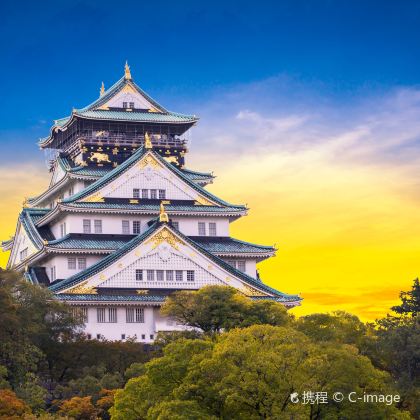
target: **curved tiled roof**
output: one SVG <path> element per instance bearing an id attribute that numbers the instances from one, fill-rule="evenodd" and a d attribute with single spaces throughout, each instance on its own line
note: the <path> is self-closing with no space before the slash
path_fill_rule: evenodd
<path id="1" fill-rule="evenodd" d="M 116 251 L 102 259 L 85 270 L 57 283 L 50 286 L 50 289 L 55 292 L 69 288 L 78 284 L 87 278 L 98 273 L 105 268 L 133 249 L 145 240 L 164 224 L 182 239 L 208 258 L 212 260 L 215 264 L 221 267 L 236 277 L 242 280 L 246 283 L 260 290 L 278 297 L 279 301 L 301 301 L 300 297 L 296 295 L 289 295 L 278 291 L 264 284 L 259 280 L 252 277 L 238 270 L 227 263 L 220 258 L 212 254 L 191 239 L 187 237 L 177 230 L 166 223 L 155 222 L 149 229 L 142 234 L 137 236 Z"/>

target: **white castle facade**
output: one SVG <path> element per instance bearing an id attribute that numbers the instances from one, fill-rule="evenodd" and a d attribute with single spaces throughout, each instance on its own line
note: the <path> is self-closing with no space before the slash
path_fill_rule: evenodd
<path id="1" fill-rule="evenodd" d="M 152 342 L 158 332 L 182 329 L 170 319 L 161 316 L 159 310 L 166 297 L 177 290 L 196 290 L 205 285 L 230 285 L 252 299 L 271 299 L 290 307 L 300 305 L 301 297 L 282 293 L 264 284 L 257 274 L 257 263 L 275 254 L 275 248 L 241 241 L 230 236 L 230 224 L 247 213 L 247 207 L 229 203 L 209 193 L 205 188 L 214 178 L 212 174 L 194 171 L 184 167 L 187 148 L 185 133 L 198 121 L 197 117 L 170 112 L 156 102 L 134 83 L 127 64 L 124 76 L 107 91 L 102 86 L 99 98 L 87 107 L 73 110 L 71 116 L 55 121 L 48 137 L 40 141 L 40 147 L 50 152 L 50 185 L 39 196 L 26 200 L 19 216 L 14 237 L 2 243 L 3 250 L 11 250 L 7 267 L 22 272 L 27 280 L 49 288 L 59 300 L 67 302 L 84 318 L 86 336 L 97 339 L 122 340 L 133 338 L 143 342 Z"/>

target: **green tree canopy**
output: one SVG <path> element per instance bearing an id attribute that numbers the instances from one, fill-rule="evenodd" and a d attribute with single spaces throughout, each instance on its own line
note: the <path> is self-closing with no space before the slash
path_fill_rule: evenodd
<path id="1" fill-rule="evenodd" d="M 227 330 L 238 327 L 244 327 L 256 324 L 285 325 L 288 321 L 288 316 L 283 305 L 270 301 L 253 301 L 241 294 L 235 289 L 231 287 L 219 286 L 207 286 L 193 292 L 189 291 L 184 291 L 176 292 L 167 299 L 161 310 L 162 314 L 173 318 L 178 322 L 193 327 L 201 329 L 204 333 L 217 333 L 222 330 Z"/>

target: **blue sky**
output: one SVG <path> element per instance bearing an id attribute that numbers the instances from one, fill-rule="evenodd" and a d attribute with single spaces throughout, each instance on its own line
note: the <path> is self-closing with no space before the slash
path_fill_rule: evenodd
<path id="1" fill-rule="evenodd" d="M 1 89 L 4 100 L 0 117 L 0 141 L 11 151 L 23 142 L 33 152 L 36 139 L 47 134 L 51 120 L 68 115 L 72 106 L 81 107 L 95 98 L 102 79 L 108 85 L 120 77 L 125 59 L 129 60 L 136 81 L 165 105 L 175 110 L 200 114 L 202 104 L 219 92 L 281 76 L 293 80 L 294 85 L 304 85 L 306 89 L 298 89 L 305 97 L 308 89 L 321 94 L 324 100 L 346 101 L 396 86 L 418 85 L 420 76 L 420 2 L 410 1 L 214 1 L 210 2 L 178 1 L 143 2 L 139 1 L 3 1 L 0 6 Z M 285 90 L 279 90 L 259 99 L 275 102 Z"/>

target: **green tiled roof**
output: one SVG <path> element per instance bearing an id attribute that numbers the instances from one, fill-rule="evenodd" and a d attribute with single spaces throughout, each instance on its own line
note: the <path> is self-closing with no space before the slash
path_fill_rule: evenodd
<path id="1" fill-rule="evenodd" d="M 99 250 L 115 250 L 119 248 L 133 238 L 125 235 L 115 235 L 115 238 L 109 238 L 110 235 L 98 235 L 98 238 L 92 238 L 92 235 L 74 234 L 67 234 L 67 235 L 59 239 L 53 241 L 49 241 L 48 246 L 49 248 L 64 249 Z M 100 236 L 104 236 L 106 238 L 101 240 Z"/>
<path id="2" fill-rule="evenodd" d="M 95 235 L 89 234 L 67 234 L 66 236 L 49 242 L 47 247 L 56 249 L 87 250 L 115 250 L 123 246 L 135 236 L 133 235 L 113 235 L 99 234 Z M 209 252 L 217 254 L 269 254 L 275 251 L 273 247 L 254 244 L 229 237 L 190 237 L 194 242 Z"/>
<path id="3" fill-rule="evenodd" d="M 157 214 L 159 211 L 159 204 L 142 204 L 141 199 L 139 204 L 102 203 L 82 202 L 68 203 L 63 200 L 62 204 L 66 207 L 93 209 L 100 209 L 107 210 L 105 209 L 115 210 L 120 209 L 124 210 L 143 211 L 148 214 Z M 168 214 L 179 212 L 198 213 L 225 213 L 227 214 L 244 212 L 245 208 L 241 206 L 228 206 L 224 207 L 195 205 L 177 205 L 172 203 L 164 206 Z"/>
<path id="4" fill-rule="evenodd" d="M 24 208 L 20 214 L 19 219 L 26 233 L 31 241 L 37 249 L 41 249 L 43 245 L 43 240 L 38 230 L 35 225 L 36 221 L 45 215 L 49 211 L 46 209 Z"/>
<path id="5" fill-rule="evenodd" d="M 110 295 L 88 294 L 56 294 L 55 296 L 60 300 L 67 301 L 90 302 L 88 301 L 99 302 L 150 302 L 163 303 L 166 297 L 167 296 L 159 295 Z"/>
<path id="6" fill-rule="evenodd" d="M 137 236 L 116 251 L 102 259 L 85 270 L 66 279 L 59 281 L 49 287 L 52 291 L 56 292 L 76 285 L 92 275 L 96 274 L 114 262 L 148 238 L 163 224 L 159 222 L 155 222 L 149 229 L 142 234 Z M 169 225 L 167 226 L 184 240 L 192 246 L 199 252 L 203 254 L 210 259 L 217 265 L 223 268 L 234 276 L 253 286 L 262 291 L 278 296 L 279 301 L 299 301 L 302 299 L 296 295 L 290 295 L 282 293 L 264 284 L 259 280 L 252 277 L 236 269 L 218 257 L 205 250 L 205 249 Z"/>

